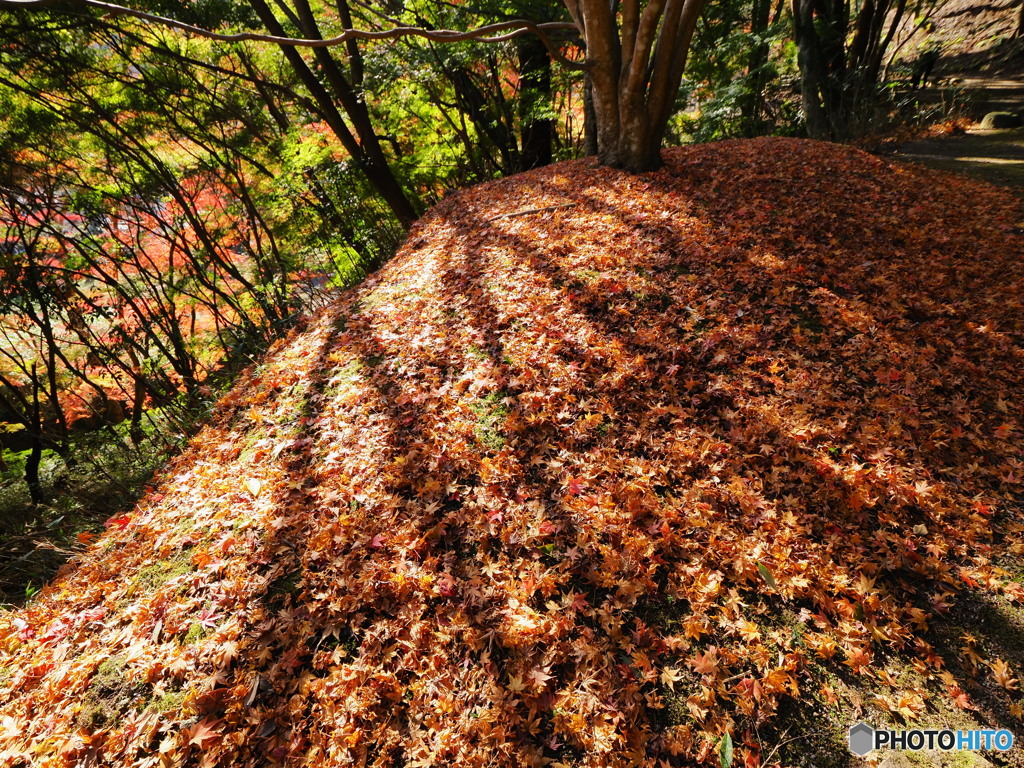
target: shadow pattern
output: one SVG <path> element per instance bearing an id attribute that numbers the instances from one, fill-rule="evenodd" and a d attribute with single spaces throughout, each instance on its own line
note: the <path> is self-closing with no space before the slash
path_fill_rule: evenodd
<path id="1" fill-rule="evenodd" d="M 1017 626 L 1024 472 L 1020 448 L 1024 265 L 1019 200 L 996 190 L 811 141 L 755 140 L 679 150 L 654 175 L 630 176 L 576 161 L 451 195 L 415 228 L 399 257 L 283 342 L 220 405 L 218 417 L 174 465 L 163 484 L 28 608 L 3 620 L 2 754 L 12 763 L 258 765 L 712 765 L 725 732 L 749 765 L 777 754 L 776 713 L 815 696 L 808 688 L 828 672 L 870 691 L 864 715 L 880 720 L 933 714 L 962 692 L 988 727 L 1016 722 L 1020 693 L 992 682 L 995 660 L 1024 661 L 1010 630 L 988 634 L 978 624 Z M 573 206 L 519 217 L 509 212 L 568 203 Z"/>

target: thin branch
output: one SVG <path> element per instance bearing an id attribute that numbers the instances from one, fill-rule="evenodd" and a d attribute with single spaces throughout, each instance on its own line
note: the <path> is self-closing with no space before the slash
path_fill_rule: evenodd
<path id="1" fill-rule="evenodd" d="M 487 220 L 489 222 L 505 218 L 510 218 L 537 213 L 578 206 L 577 202 L 571 202 L 543 207 L 534 208 L 508 213 L 496 215 Z"/>
<path id="2" fill-rule="evenodd" d="M 538 24 L 525 20 L 515 20 L 487 25 L 471 30 L 428 30 L 416 27 L 403 26 L 381 31 L 346 29 L 336 36 L 324 39 L 296 38 L 250 32 L 230 34 L 218 33 L 171 18 L 98 0 L 74 0 L 74 5 L 102 10 L 108 17 L 127 16 L 192 33 L 209 39 L 226 42 L 258 41 L 284 46 L 316 48 L 324 48 L 342 45 L 351 40 L 382 40 L 414 36 L 437 42 L 479 41 L 489 43 L 504 42 L 530 32 L 537 35 L 556 59 L 567 66 L 582 69 L 586 65 L 566 58 L 548 38 L 546 31 L 577 30 L 576 24 L 566 22 L 547 22 Z M 34 9 L 48 7 L 64 0 L 0 0 L 0 8 L 18 9 L 23 8 Z"/>

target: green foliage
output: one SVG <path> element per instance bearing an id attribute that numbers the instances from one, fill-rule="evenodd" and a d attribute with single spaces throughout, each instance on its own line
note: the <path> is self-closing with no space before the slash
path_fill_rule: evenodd
<path id="1" fill-rule="evenodd" d="M 189 573 L 193 570 L 187 553 L 181 553 L 176 557 L 155 562 L 142 569 L 136 577 L 135 582 L 142 587 L 148 590 L 156 590 L 174 579 Z"/>
<path id="2" fill-rule="evenodd" d="M 799 129 L 799 109 L 791 84 L 796 76 L 796 50 L 789 41 L 790 21 L 787 14 L 781 14 L 762 29 L 753 29 L 751 20 L 755 4 L 754 0 L 742 2 L 708 3 L 690 49 L 686 76 L 677 101 L 677 112 L 670 126 L 670 134 L 677 143 L 705 142 L 728 138 L 769 134 L 793 134 Z M 759 47 L 765 53 L 760 60 L 755 54 Z"/>
<path id="3" fill-rule="evenodd" d="M 203 638 L 207 634 L 205 629 L 199 622 L 195 622 L 190 625 L 188 632 L 181 638 L 182 645 L 193 645 Z"/>
<path id="4" fill-rule="evenodd" d="M 181 709 L 187 692 L 180 690 L 176 691 L 167 691 L 152 699 L 148 707 L 161 714 Z"/>
<path id="5" fill-rule="evenodd" d="M 731 768 L 733 761 L 733 742 L 730 734 L 727 731 L 722 737 L 719 743 L 719 747 L 718 751 L 722 768 Z"/>
<path id="6" fill-rule="evenodd" d="M 488 393 L 470 406 L 477 417 L 476 437 L 481 444 L 488 449 L 496 451 L 501 449 L 505 443 L 505 437 L 503 431 L 503 425 L 510 412 L 505 402 L 508 394 L 503 391 Z"/>

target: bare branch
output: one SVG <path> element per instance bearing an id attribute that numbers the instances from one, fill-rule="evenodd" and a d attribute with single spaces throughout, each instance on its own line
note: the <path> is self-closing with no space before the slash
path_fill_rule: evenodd
<path id="1" fill-rule="evenodd" d="M 351 40 L 383 40 L 404 37 L 419 37 L 436 42 L 475 41 L 493 43 L 503 42 L 530 33 L 537 35 L 556 59 L 561 63 L 572 68 L 583 69 L 586 65 L 566 58 L 551 41 L 546 33 L 550 31 L 577 30 L 576 24 L 566 22 L 547 22 L 538 24 L 527 20 L 514 20 L 487 25 L 471 30 L 428 30 L 418 27 L 402 26 L 380 31 L 346 29 L 336 36 L 323 39 L 295 38 L 251 32 L 228 34 L 218 33 L 167 17 L 98 0 L 74 0 L 73 5 L 91 8 L 104 12 L 108 17 L 128 16 L 159 25 L 179 29 L 206 38 L 223 42 L 258 41 L 284 46 L 316 48 L 324 48 L 342 45 Z M 0 8 L 15 9 L 37 9 L 57 4 L 63 0 L 0 0 Z"/>

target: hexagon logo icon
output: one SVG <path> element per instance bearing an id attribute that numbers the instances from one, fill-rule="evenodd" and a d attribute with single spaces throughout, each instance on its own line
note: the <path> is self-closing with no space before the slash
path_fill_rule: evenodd
<path id="1" fill-rule="evenodd" d="M 874 743 L 874 731 L 873 727 L 863 722 L 860 722 L 849 729 L 848 736 L 849 748 L 855 754 L 862 757 L 866 755 L 873 749 Z"/>

